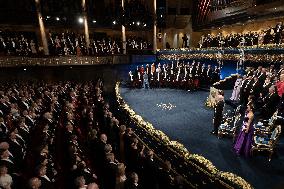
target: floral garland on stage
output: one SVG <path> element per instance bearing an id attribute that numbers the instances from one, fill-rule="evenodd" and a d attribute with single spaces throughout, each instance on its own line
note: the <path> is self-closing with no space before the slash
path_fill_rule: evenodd
<path id="1" fill-rule="evenodd" d="M 176 153 L 178 154 L 186 160 L 195 162 L 196 164 L 202 166 L 199 168 L 202 168 L 214 178 L 222 178 L 223 180 L 231 182 L 233 185 L 237 185 L 239 188 L 248 189 L 252 189 L 253 187 L 243 179 L 240 177 L 231 173 L 222 172 L 217 169 L 210 160 L 209 160 L 204 157 L 197 154 L 190 154 L 190 153 L 184 146 L 184 145 L 176 141 L 171 141 L 169 137 L 161 131 L 157 129 L 155 129 L 153 125 L 150 123 L 145 121 L 141 116 L 136 114 L 134 110 L 130 108 L 130 107 L 124 100 L 121 96 L 119 91 L 119 87 L 120 83 L 118 82 L 117 81 L 115 88 L 116 98 L 119 105 L 119 108 L 126 112 L 131 119 L 138 124 L 137 125 L 137 126 L 145 130 L 147 133 L 156 138 L 162 143 L 167 146 Z"/>
<path id="2" fill-rule="evenodd" d="M 284 48 L 284 42 L 283 44 L 279 44 L 277 45 L 273 44 L 269 44 L 263 45 L 265 44 L 259 45 L 250 46 L 238 47 L 226 47 L 220 48 L 222 47 L 217 47 L 199 48 L 182 48 L 164 49 L 159 49 L 156 51 L 161 52 L 170 52 L 170 53 L 178 51 L 186 52 L 197 51 L 211 51 L 228 50 L 238 50 L 241 48 L 245 50 L 280 50 L 278 49 L 283 50 Z"/>
<path id="3" fill-rule="evenodd" d="M 187 54 L 178 53 L 174 54 L 160 54 L 158 57 L 159 60 L 169 60 L 169 61 L 173 60 L 177 60 L 177 59 L 181 60 L 194 59 L 194 60 L 205 59 L 213 60 L 217 59 L 216 53 L 199 53 Z M 271 54 L 273 55 L 267 54 L 245 54 L 245 59 L 246 61 L 257 62 L 283 62 L 284 60 L 284 54 Z M 219 57 L 220 60 L 229 60 L 236 61 L 240 60 L 240 55 L 238 54 L 223 54 L 222 57 Z"/>
<path id="4" fill-rule="evenodd" d="M 230 182 L 239 186 L 242 186 L 243 189 L 250 189 L 253 187 L 242 178 L 232 173 L 228 172 L 220 172 L 220 178 Z"/>
<path id="5" fill-rule="evenodd" d="M 197 154 L 190 154 L 190 155 L 185 157 L 187 160 L 191 160 L 196 161 L 200 164 L 203 165 L 206 169 L 207 170 L 212 174 L 215 175 L 217 175 L 218 171 L 218 170 L 213 164 L 213 163 L 204 157 Z"/>

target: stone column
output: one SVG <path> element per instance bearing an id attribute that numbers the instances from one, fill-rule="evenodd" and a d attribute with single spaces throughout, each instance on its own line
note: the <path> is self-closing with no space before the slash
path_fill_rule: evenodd
<path id="1" fill-rule="evenodd" d="M 173 48 L 178 48 L 178 35 L 176 31 L 176 30 L 172 33 L 174 33 L 173 38 Z"/>
<path id="2" fill-rule="evenodd" d="M 82 0 L 82 8 L 83 16 L 84 30 L 85 40 L 87 48 L 89 48 L 90 44 L 89 32 L 88 23 L 87 15 L 86 6 L 86 0 Z"/>
<path id="3" fill-rule="evenodd" d="M 122 23 L 122 50 L 123 54 L 126 54 L 126 35 L 124 23 Z M 122 9 L 124 15 L 124 0 L 121 0 L 122 4 Z"/>
<path id="4" fill-rule="evenodd" d="M 46 35 L 45 28 L 41 12 L 40 1 L 41 0 L 35 0 L 36 8 L 36 9 L 39 25 L 40 32 L 42 47 L 43 45 L 44 55 L 49 55 L 49 51 L 48 46 Z"/>
<path id="5" fill-rule="evenodd" d="M 157 50 L 157 25 L 156 10 L 156 0 L 153 0 L 153 16 L 154 14 L 153 23 L 153 50 L 155 54 Z"/>

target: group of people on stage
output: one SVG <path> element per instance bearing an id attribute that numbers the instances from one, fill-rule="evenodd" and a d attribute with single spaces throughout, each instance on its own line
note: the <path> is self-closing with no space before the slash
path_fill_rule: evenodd
<path id="1" fill-rule="evenodd" d="M 283 94 L 284 88 L 284 83 L 283 85 L 284 77 L 284 67 L 282 64 L 279 70 L 276 70 L 272 64 L 269 68 L 264 68 L 260 65 L 255 71 L 253 67 L 248 69 L 246 75 L 242 77 L 238 77 L 235 83 L 233 92 L 230 100 L 236 101 L 240 101 L 240 104 L 246 104 L 251 103 L 257 111 L 259 110 L 262 118 L 266 119 L 272 116 L 276 109 L 279 101 Z"/>
<path id="2" fill-rule="evenodd" d="M 269 68 L 264 68 L 260 66 L 256 69 L 252 68 L 247 69 L 246 75 L 242 77 L 239 76 L 236 80 L 231 98 L 232 101 L 237 102 L 241 105 L 241 112 L 245 112 L 243 124 L 238 135 L 235 140 L 234 144 L 234 148 L 237 154 L 240 155 L 250 156 L 250 150 L 252 145 L 253 139 L 254 129 L 253 125 L 256 118 L 259 120 L 266 120 L 270 119 L 273 114 L 277 111 L 278 115 L 283 119 L 284 109 L 284 66 L 283 63 L 277 71 L 272 64 Z M 216 105 L 214 109 L 214 121 L 213 119 L 214 127 L 213 134 L 217 134 L 222 121 L 224 105 L 224 94 L 222 90 L 217 97 L 217 101 Z"/>
<path id="3" fill-rule="evenodd" d="M 271 27 L 266 30 L 262 30 L 261 32 L 254 32 L 250 31 L 247 33 L 238 33 L 234 34 L 230 33 L 230 34 L 225 36 L 220 33 L 218 35 L 214 36 L 210 34 L 206 36 L 202 36 L 202 37 L 199 43 L 200 47 L 200 48 L 217 47 L 228 47 L 249 46 L 259 45 L 274 44 L 281 44 L 282 42 L 282 32 L 284 28 L 284 26 L 281 22 L 275 25 L 275 27 Z"/>
<path id="4" fill-rule="evenodd" d="M 165 87 L 182 89 L 189 90 L 195 90 L 199 89 L 201 85 L 207 86 L 220 80 L 220 69 L 217 65 L 213 68 L 209 64 L 206 68 L 206 65 L 199 62 L 195 62 L 194 59 L 192 63 L 187 62 L 187 63 L 176 61 L 178 62 L 174 62 L 162 64 L 158 63 L 157 65 L 153 63 L 152 65 L 147 64 L 146 66 L 137 66 L 136 70 L 129 71 L 128 76 L 128 86 L 136 88 L 156 88 Z"/>

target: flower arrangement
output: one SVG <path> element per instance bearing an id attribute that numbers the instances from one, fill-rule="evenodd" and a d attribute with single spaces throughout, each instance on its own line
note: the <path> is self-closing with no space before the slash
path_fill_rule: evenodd
<path id="1" fill-rule="evenodd" d="M 159 49 L 156 51 L 161 52 L 167 52 L 171 53 L 177 51 L 187 52 L 198 51 L 211 51 L 228 50 L 240 50 L 240 47 L 226 47 L 220 48 L 222 47 L 210 47 L 206 48 L 182 48 L 164 49 Z M 278 45 L 272 44 L 260 44 L 262 45 L 247 46 L 241 47 L 242 49 L 247 50 L 275 50 L 282 49 L 284 48 L 284 44 L 276 44 Z"/>
<path id="2" fill-rule="evenodd" d="M 119 82 L 115 85 L 115 89 L 117 100 L 118 103 L 120 108 L 124 110 L 129 116 L 129 117 L 137 123 L 137 126 L 143 129 L 149 134 L 154 137 L 162 143 L 168 146 L 169 148 L 182 157 L 187 161 L 193 161 L 195 162 L 202 167 L 214 177 L 218 179 L 220 178 L 240 187 L 240 188 L 247 189 L 252 189 L 252 186 L 243 179 L 240 177 L 232 173 L 224 172 L 219 171 L 213 164 L 213 163 L 204 157 L 197 154 L 190 154 L 190 152 L 185 148 L 183 144 L 182 144 L 177 141 L 171 141 L 168 136 L 161 131 L 154 128 L 154 127 L 151 123 L 144 121 L 144 120 L 141 116 L 136 114 L 134 110 L 129 107 L 122 98 L 119 91 Z"/>
<path id="3" fill-rule="evenodd" d="M 213 175 L 216 175 L 218 173 L 218 169 L 213 165 L 213 163 L 204 157 L 197 154 L 191 154 L 186 158 L 189 160 L 193 160 L 197 162 L 205 167 L 207 171 Z"/>
<path id="4" fill-rule="evenodd" d="M 170 147 L 178 153 L 184 157 L 185 155 L 189 153 L 188 151 L 184 146 L 184 145 L 176 141 L 170 141 L 169 144 Z"/>
<path id="5" fill-rule="evenodd" d="M 231 60 L 236 61 L 240 60 L 240 55 L 238 54 L 224 54 L 220 57 L 217 58 L 215 54 L 216 53 L 194 53 L 182 54 L 183 52 L 184 51 L 180 52 L 176 52 L 176 54 L 160 54 L 158 57 L 159 60 L 178 60 L 176 59 L 182 60 L 193 59 L 198 60 L 202 59 L 217 60 L 215 59 L 222 60 Z M 245 54 L 244 60 L 245 59 L 246 61 L 257 62 L 280 62 L 284 61 L 284 54 L 269 54 L 265 53 L 267 54 Z"/>
<path id="6" fill-rule="evenodd" d="M 242 178 L 232 173 L 228 172 L 220 172 L 220 178 L 230 182 L 237 185 L 239 188 L 246 189 L 251 189 L 252 187 L 249 183 Z"/>

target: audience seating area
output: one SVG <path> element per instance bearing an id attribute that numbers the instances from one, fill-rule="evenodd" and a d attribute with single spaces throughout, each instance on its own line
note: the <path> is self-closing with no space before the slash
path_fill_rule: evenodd
<path id="1" fill-rule="evenodd" d="M 108 104 L 103 97 L 103 85 L 102 80 L 95 82 L 91 81 L 82 83 L 68 81 L 54 82 L 3 82 L 0 94 L 0 140 L 0 186 L 7 188 L 43 188 L 49 189 L 56 188 L 96 188 L 107 189 L 122 188 L 129 189 L 136 185 L 146 188 L 184 188 L 182 179 L 171 174 L 171 166 L 169 162 L 159 162 L 154 156 L 153 151 L 143 145 L 142 141 L 136 136 L 132 129 L 120 124 L 113 115 Z"/>
<path id="2" fill-rule="evenodd" d="M 121 40 L 109 37 L 98 37 L 93 34 L 90 35 L 90 44 L 89 48 L 87 47 L 84 34 L 76 33 L 67 31 L 60 33 L 52 32 L 52 31 L 47 34 L 49 53 L 52 56 L 67 56 L 71 55 L 82 56 L 102 56 L 109 55 L 122 54 L 122 45 Z M 38 56 L 43 54 L 43 48 L 39 49 L 39 45 L 37 36 L 32 32 L 18 32 L 0 31 L 0 55 L 23 56 Z M 135 52 L 142 50 L 147 50 L 151 48 L 151 44 L 146 40 L 140 37 L 132 36 L 127 36 L 127 49 L 128 53 Z"/>
<path id="3" fill-rule="evenodd" d="M 247 33 L 238 33 L 234 34 L 230 33 L 230 34 L 225 36 L 220 33 L 218 35 L 214 36 L 209 34 L 206 36 L 202 36 L 199 43 L 200 48 L 219 47 L 232 47 L 253 46 L 257 46 L 271 44 L 279 44 L 283 43 L 282 33 L 283 29 L 283 24 L 281 23 L 276 24 L 278 25 L 272 26 L 270 27 L 265 30 L 263 30 L 260 32 L 253 32 L 251 31 Z"/>
<path id="4" fill-rule="evenodd" d="M 37 39 L 35 33 L 31 32 L 21 32 L 1 31 L 0 29 L 0 55 L 4 55 L 21 56 L 29 56 L 36 55 L 38 52 L 38 46 Z"/>
<path id="5" fill-rule="evenodd" d="M 221 0 L 223 1 L 216 0 L 212 0 L 210 6 L 210 11 L 212 12 L 217 11 L 230 7 L 237 7 L 241 5 L 244 5 L 244 2 L 240 0 Z M 269 3 L 272 3 L 277 1 L 279 0 L 257 0 L 253 2 L 254 3 L 247 2 L 251 4 L 251 6 L 256 5 L 261 5 Z"/>

